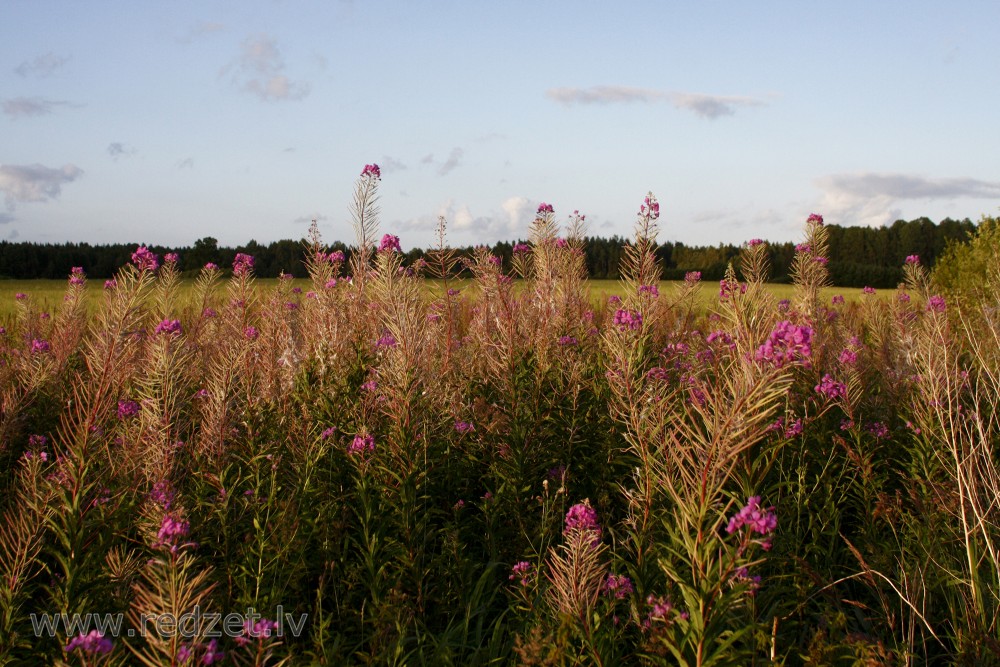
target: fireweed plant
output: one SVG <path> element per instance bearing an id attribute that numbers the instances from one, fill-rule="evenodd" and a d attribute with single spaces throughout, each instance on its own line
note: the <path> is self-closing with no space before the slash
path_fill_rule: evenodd
<path id="1" fill-rule="evenodd" d="M 415 664 L 496 665 L 997 664 L 1000 660 L 1000 472 L 996 469 L 1000 383 L 1000 262 L 995 257 L 978 290 L 943 292 L 916 256 L 906 257 L 900 289 L 827 300 L 827 230 L 820 215 L 810 215 L 793 263 L 794 299 L 777 302 L 767 288 L 769 250 L 763 241 L 750 240 L 718 286 L 704 286 L 694 270 L 676 287 L 665 287 L 655 255 L 661 206 L 652 192 L 641 201 L 618 292 L 600 304 L 590 295 L 583 262 L 586 216 L 543 203 L 508 264 L 481 247 L 463 259 L 448 245 L 445 219 L 425 260 L 407 263 L 398 236 L 379 225 L 380 168 L 366 164 L 357 182 L 352 208 L 357 244 L 346 254 L 328 249 L 314 224 L 302 247 L 307 280 L 283 277 L 267 290 L 254 282 L 254 257 L 239 253 L 232 266 L 205 265 L 182 301 L 176 256 L 159 257 L 144 246 L 104 286 L 89 284 L 83 267 L 72 268 L 60 309 L 42 313 L 28 294 L 17 293 L 15 314 L 0 330 L 0 664 L 143 665 Z M 180 618 L 195 612 L 255 614 L 221 637 L 202 626 L 158 633 L 145 619 Z M 37 620 L 63 614 L 119 614 L 120 630 L 59 623 L 41 632 Z M 103 294 L 95 313 L 82 308 L 87 289 Z M 705 289 L 713 292 L 710 308 L 696 305 Z"/>

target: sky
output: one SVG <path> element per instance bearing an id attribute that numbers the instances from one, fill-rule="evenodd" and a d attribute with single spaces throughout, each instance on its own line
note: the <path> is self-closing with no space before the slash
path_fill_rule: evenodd
<path id="1" fill-rule="evenodd" d="M 356 181 L 365 164 L 380 164 L 381 232 L 400 235 L 404 248 L 432 245 L 438 216 L 445 216 L 450 244 L 465 245 L 524 238 L 539 204 L 549 203 L 561 222 L 576 210 L 586 216 L 591 236 L 629 236 L 647 191 L 661 202 L 660 239 L 695 245 L 798 240 L 807 215 L 818 212 L 831 224 L 876 226 L 923 216 L 979 219 L 1000 210 L 1000 51 L 995 47 L 1000 5 L 996 0 L 785 2 L 546 0 L 280 0 L 139 2 L 0 0 L 0 239 L 45 242 L 131 242 L 183 247 L 209 235 L 225 245 L 303 238 L 315 217 L 325 240 L 353 241 L 350 208 Z"/>

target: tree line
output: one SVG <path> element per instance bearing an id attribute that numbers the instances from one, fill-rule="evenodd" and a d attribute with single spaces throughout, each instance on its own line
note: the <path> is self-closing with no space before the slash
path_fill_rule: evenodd
<path id="1" fill-rule="evenodd" d="M 898 220 L 891 225 L 876 228 L 829 225 L 829 269 L 833 283 L 839 286 L 895 287 L 902 279 L 902 265 L 908 255 L 919 255 L 923 264 L 931 268 L 949 245 L 968 241 L 977 226 L 968 219 L 958 221 L 947 218 L 937 223 L 924 217 L 909 221 Z M 91 278 L 109 278 L 130 259 L 137 243 L 97 245 L 85 243 L 46 244 L 2 241 L 0 245 L 0 279 L 65 279 L 73 266 L 81 266 Z M 255 273 L 261 277 L 277 277 L 281 272 L 305 278 L 303 241 L 281 240 L 264 245 L 252 240 L 238 248 L 220 247 L 216 239 L 206 236 L 188 247 L 149 246 L 159 255 L 174 251 L 180 255 L 179 266 L 184 274 L 194 275 L 209 261 L 225 268 L 230 267 L 237 252 L 255 256 Z M 679 242 L 665 242 L 658 247 L 657 254 L 666 280 L 682 279 L 688 271 L 700 271 L 704 280 L 720 280 L 728 265 L 739 256 L 740 246 L 729 244 L 713 246 L 689 246 Z M 609 238 L 587 237 L 585 247 L 587 271 L 592 279 L 617 279 L 621 257 L 628 239 L 613 235 Z M 773 281 L 787 282 L 796 244 L 787 242 L 769 245 Z M 499 242 L 490 249 L 506 262 L 510 262 L 516 242 Z M 410 263 L 424 256 L 426 251 L 418 248 L 405 253 Z M 341 241 L 330 244 L 330 250 L 342 250 L 349 258 L 351 249 Z M 472 247 L 460 248 L 460 254 L 471 254 Z"/>

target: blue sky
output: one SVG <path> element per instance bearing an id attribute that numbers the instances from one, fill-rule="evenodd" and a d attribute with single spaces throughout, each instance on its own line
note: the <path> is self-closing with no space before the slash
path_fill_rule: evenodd
<path id="1" fill-rule="evenodd" d="M 977 219 L 1000 208 L 1000 52 L 996 47 L 1000 2 L 759 2 L 361 1 L 134 2 L 2 0 L 0 21 L 0 240 L 138 242 L 183 246 L 208 235 L 228 244 L 302 237 L 315 216 L 326 239 L 352 240 L 349 207 L 355 180 L 366 162 L 382 165 L 382 231 L 400 234 L 404 247 L 429 245 L 438 214 L 446 216 L 454 245 L 523 237 L 539 202 L 552 203 L 559 219 L 575 210 L 586 213 L 592 235 L 628 235 L 647 190 L 661 199 L 661 239 L 695 244 L 796 239 L 805 217 L 814 211 L 841 225 L 878 225 L 920 216 Z"/>

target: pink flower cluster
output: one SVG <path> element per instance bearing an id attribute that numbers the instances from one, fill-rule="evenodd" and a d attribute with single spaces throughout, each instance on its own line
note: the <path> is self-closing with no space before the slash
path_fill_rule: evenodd
<path id="1" fill-rule="evenodd" d="M 596 511 L 586 502 L 572 506 L 566 514 L 565 521 L 564 535 L 568 535 L 575 531 L 587 532 L 592 534 L 592 544 L 599 542 L 601 535 L 601 528 L 598 522 Z"/>
<path id="2" fill-rule="evenodd" d="M 137 402 L 130 400 L 122 400 L 118 402 L 117 414 L 119 419 L 123 420 L 137 415 L 141 409 Z"/>
<path id="3" fill-rule="evenodd" d="M 475 431 L 475 427 L 471 422 L 461 421 L 455 421 L 455 429 L 458 433 L 463 434 L 469 433 Z"/>
<path id="4" fill-rule="evenodd" d="M 513 246 L 513 251 L 512 251 L 514 255 L 522 254 L 526 254 L 530 253 L 531 249 L 529 245 L 520 243 L 518 243 Z"/>
<path id="5" fill-rule="evenodd" d="M 50 351 L 50 346 L 49 342 L 43 339 L 32 339 L 29 346 L 29 353 L 33 355 L 46 353 Z"/>
<path id="6" fill-rule="evenodd" d="M 155 330 L 155 334 L 165 334 L 170 335 L 183 333 L 180 321 L 176 319 L 163 319 L 158 325 Z"/>
<path id="7" fill-rule="evenodd" d="M 180 549 L 186 546 L 193 546 L 193 543 L 184 543 L 183 541 L 189 533 L 190 529 L 190 525 L 187 521 L 183 521 L 169 514 L 165 514 L 162 519 L 160 528 L 157 534 L 157 540 L 154 546 L 162 546 L 169 547 L 171 551 L 175 553 Z"/>
<path id="8" fill-rule="evenodd" d="M 377 348 L 395 348 L 398 344 L 397 340 L 391 334 L 387 333 L 380 338 L 376 341 L 375 346 Z"/>
<path id="9" fill-rule="evenodd" d="M 946 303 L 944 297 L 938 295 L 934 295 L 929 298 L 926 309 L 930 312 L 944 312 L 946 309 Z"/>
<path id="10" fill-rule="evenodd" d="M 236 643 L 242 646 L 245 646 L 250 643 L 252 639 L 257 639 L 262 640 L 270 637 L 273 631 L 278 630 L 278 624 L 274 621 L 267 619 L 261 619 L 255 622 L 249 619 L 244 623 L 243 630 L 243 635 L 235 638 Z"/>
<path id="11" fill-rule="evenodd" d="M 655 220 L 659 218 L 660 214 L 660 208 L 657 198 L 650 193 L 645 197 L 643 205 L 640 208 L 639 215 L 643 217 L 647 217 L 651 220 Z"/>
<path id="12" fill-rule="evenodd" d="M 98 654 L 107 654 L 113 649 L 113 643 L 111 639 L 103 636 L 101 632 L 95 629 L 86 634 L 81 633 L 75 637 L 64 647 L 64 651 L 69 652 L 79 650 L 85 653 Z"/>
<path id="13" fill-rule="evenodd" d="M 652 298 L 657 298 L 659 295 L 658 287 L 655 285 L 640 285 L 638 288 L 638 294 L 648 296 Z"/>
<path id="14" fill-rule="evenodd" d="M 602 586 L 602 591 L 607 595 L 616 599 L 624 599 L 635 592 L 634 586 L 631 580 L 627 576 L 621 575 L 609 574 Z"/>
<path id="15" fill-rule="evenodd" d="M 778 323 L 765 343 L 758 348 L 756 355 L 757 361 L 766 361 L 777 367 L 781 367 L 787 364 L 801 361 L 808 367 L 811 354 L 811 346 L 813 331 L 812 327 L 796 325 L 787 320 Z"/>
<path id="16" fill-rule="evenodd" d="M 919 255 L 910 255 L 905 258 L 905 264 L 912 265 L 920 265 L 920 260 Z"/>
<path id="17" fill-rule="evenodd" d="M 159 266 L 159 257 L 153 253 L 145 246 L 139 246 L 131 256 L 132 262 L 139 271 L 155 271 Z"/>
<path id="18" fill-rule="evenodd" d="M 777 525 L 777 518 L 773 507 L 766 509 L 760 508 L 761 496 L 751 496 L 744 507 L 740 509 L 738 513 L 731 518 L 726 529 L 727 533 L 731 534 L 745 527 L 749 527 L 751 531 L 761 535 L 766 535 L 774 531 Z"/>
<path id="19" fill-rule="evenodd" d="M 684 279 L 686 283 L 696 283 L 700 281 L 702 276 L 701 271 L 691 271 L 686 273 Z"/>
<path id="20" fill-rule="evenodd" d="M 508 578 L 511 581 L 517 581 L 522 586 L 527 586 L 531 580 L 533 572 L 533 566 L 530 562 L 524 561 L 520 561 L 514 565 Z"/>
<path id="21" fill-rule="evenodd" d="M 814 388 L 815 392 L 824 396 L 831 400 L 841 397 L 846 397 L 847 391 L 846 385 L 833 379 L 829 374 L 825 374 L 818 385 Z"/>
<path id="22" fill-rule="evenodd" d="M 809 215 L 807 219 L 807 224 L 815 224 L 821 226 L 825 223 L 822 215 L 819 215 L 814 213 Z"/>
<path id="23" fill-rule="evenodd" d="M 377 180 L 381 180 L 381 174 L 380 167 L 376 164 L 366 164 L 363 169 L 361 173 L 361 178 L 372 178 Z"/>
<path id="24" fill-rule="evenodd" d="M 237 253 L 234 260 L 233 267 L 233 274 L 236 276 L 242 276 L 250 274 L 254 267 L 255 262 L 255 258 L 250 255 L 242 253 Z"/>
<path id="25" fill-rule="evenodd" d="M 225 656 L 224 652 L 220 650 L 217 639 L 212 639 L 208 642 L 200 645 L 182 644 L 177 653 L 177 657 L 179 664 L 192 664 L 211 665 L 222 660 Z M 195 662 L 192 660 L 197 652 L 201 653 L 200 661 Z"/>
<path id="26" fill-rule="evenodd" d="M 398 236 L 386 234 L 382 238 L 378 250 L 380 252 L 392 251 L 401 252 L 400 240 Z"/>
<path id="27" fill-rule="evenodd" d="M 625 309 L 618 309 L 615 313 L 613 323 L 617 327 L 622 331 L 629 330 L 637 330 L 641 328 L 643 320 L 641 313 Z"/>
<path id="28" fill-rule="evenodd" d="M 164 255 L 164 262 L 167 264 L 176 265 L 179 260 L 179 254 L 171 252 Z"/>
<path id="29" fill-rule="evenodd" d="M 375 445 L 373 436 L 369 434 L 363 436 L 359 434 L 354 437 L 354 438 L 350 445 L 348 445 L 348 454 L 354 455 L 363 454 L 367 452 L 371 452 L 375 450 Z"/>
<path id="30" fill-rule="evenodd" d="M 83 286 L 85 281 L 85 275 L 84 271 L 82 267 L 72 267 L 71 272 L 69 279 L 69 284 L 76 286 Z"/>
<path id="31" fill-rule="evenodd" d="M 547 214 L 551 214 L 554 213 L 554 209 L 552 205 L 543 202 L 538 206 L 537 213 L 540 216 Z"/>

